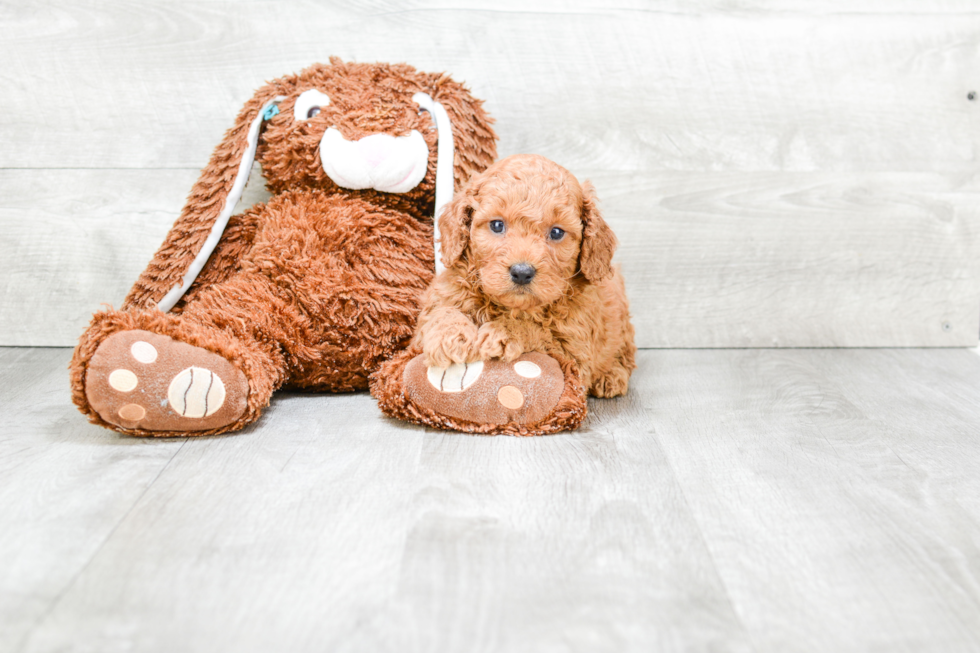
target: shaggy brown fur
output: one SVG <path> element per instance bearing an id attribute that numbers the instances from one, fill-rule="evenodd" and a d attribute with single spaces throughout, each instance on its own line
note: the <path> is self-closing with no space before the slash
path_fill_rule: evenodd
<path id="1" fill-rule="evenodd" d="M 408 343 L 415 325 L 420 295 L 433 276 L 432 223 L 437 133 L 429 116 L 410 99 L 415 92 L 425 92 L 446 108 L 452 122 L 456 148 L 454 166 L 456 188 L 494 161 L 496 137 L 480 101 L 446 75 L 422 73 L 407 65 L 345 63 L 332 57 L 330 65 L 318 65 L 268 83 L 248 101 L 192 190 L 183 211 L 157 253 L 128 294 L 122 309 L 98 312 L 80 340 L 70 366 L 74 402 L 95 423 L 135 435 L 213 434 L 236 429 L 255 421 L 275 390 L 283 386 L 332 391 L 366 390 L 370 373 Z M 122 427 L 94 411 L 87 397 L 86 367 L 99 346 L 114 332 L 141 328 L 218 354 L 243 371 L 248 383 L 247 410 L 231 424 L 200 431 L 193 426 L 164 432 Z M 376 132 L 399 136 L 418 129 L 429 147 L 428 169 L 422 183 L 402 194 L 339 188 L 325 173 L 319 159 L 320 138 L 331 125 L 351 142 Z M 260 107 L 277 96 L 285 96 L 278 114 L 265 123 L 256 157 L 274 195 L 269 202 L 232 217 L 222 239 L 194 284 L 169 314 L 156 310 L 156 302 L 181 280 L 224 205 L 246 145 L 246 134 Z M 319 89 L 332 99 L 317 115 L 301 123 L 293 120 L 293 105 L 306 89 Z"/>
<path id="2" fill-rule="evenodd" d="M 448 207 L 440 219 L 443 260 L 448 269 L 427 289 L 411 350 L 397 357 L 400 362 L 412 352 L 422 352 L 428 365 L 439 367 L 490 359 L 512 361 L 525 352 L 542 352 L 574 365 L 576 383 L 596 397 L 613 397 L 625 393 L 635 362 L 634 330 L 629 320 L 628 304 L 621 272 L 610 265 L 617 239 L 599 213 L 591 183 L 580 184 L 566 169 L 541 156 L 521 155 L 505 158 L 480 175 Z M 528 263 L 536 270 L 532 281 L 524 286 L 512 281 L 511 266 Z M 389 381 L 375 391 L 386 410 L 402 402 L 391 397 L 400 391 Z M 394 361 L 376 374 L 375 379 L 392 376 Z M 491 222 L 502 221 L 504 231 L 495 234 Z M 392 408 L 391 413 L 403 416 L 406 409 Z M 552 238 L 556 226 L 564 233 Z M 461 430 L 475 430 L 465 424 Z"/>

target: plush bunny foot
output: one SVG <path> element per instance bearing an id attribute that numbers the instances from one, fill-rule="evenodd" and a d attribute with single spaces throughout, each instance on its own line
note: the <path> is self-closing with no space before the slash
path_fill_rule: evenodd
<path id="1" fill-rule="evenodd" d="M 427 406 L 436 412 L 449 417 L 481 424 L 504 424 L 527 425 L 541 422 L 558 402 L 564 387 L 564 375 L 556 360 L 542 354 L 530 353 L 511 363 L 504 363 L 498 360 L 453 365 L 448 368 L 428 367 L 421 355 L 414 358 L 404 369 L 406 396 L 416 404 Z"/>
<path id="2" fill-rule="evenodd" d="M 383 411 L 390 415 L 416 423 L 474 433 L 528 435 L 543 434 L 577 427 L 586 415 L 585 394 L 574 366 L 560 363 L 550 356 L 540 353 L 527 353 L 509 364 L 499 360 L 453 365 L 448 368 L 428 367 L 421 353 L 408 351 L 388 362 L 372 376 L 372 391 Z"/>
<path id="3" fill-rule="evenodd" d="M 114 333 L 99 345 L 91 359 L 85 379 L 85 393 L 91 406 L 103 420 L 120 428 L 159 432 L 190 432 L 216 429 L 232 423 L 241 417 L 247 408 L 248 382 L 242 371 L 220 356 L 204 349 L 144 330 L 128 330 Z"/>

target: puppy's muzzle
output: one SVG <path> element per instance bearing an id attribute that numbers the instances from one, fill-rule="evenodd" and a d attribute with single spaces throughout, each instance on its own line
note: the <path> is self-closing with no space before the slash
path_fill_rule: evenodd
<path id="1" fill-rule="evenodd" d="M 527 263 L 516 263 L 518 264 L 511 265 L 509 269 L 511 279 L 515 284 L 523 286 L 529 284 L 533 279 L 536 273 L 536 269 L 531 265 Z"/>

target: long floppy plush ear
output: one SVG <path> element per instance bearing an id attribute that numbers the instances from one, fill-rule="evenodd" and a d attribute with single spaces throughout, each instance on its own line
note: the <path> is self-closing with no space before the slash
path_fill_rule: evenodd
<path id="1" fill-rule="evenodd" d="M 260 88 L 241 110 L 232 128 L 228 130 L 195 184 L 180 215 L 151 261 L 129 292 L 123 304 L 123 309 L 158 307 L 167 311 L 187 290 L 209 254 L 206 245 L 212 249 L 221 235 L 222 224 L 216 224 L 220 218 L 227 219 L 233 206 L 225 209 L 230 200 L 237 201 L 252 164 L 247 154 L 253 155 L 257 133 L 255 126 L 262 119 L 261 112 L 283 92 L 281 80 L 277 80 Z M 206 252 L 203 261 L 199 261 L 202 250 Z"/>
<path id="2" fill-rule="evenodd" d="M 617 238 L 603 218 L 598 208 L 594 189 L 591 182 L 587 181 L 582 184 L 583 195 L 582 200 L 581 217 L 584 227 L 579 262 L 580 269 L 584 276 L 592 283 L 596 283 L 605 279 L 612 274 L 611 261 L 617 245 Z"/>
<path id="3" fill-rule="evenodd" d="M 448 268 L 454 265 L 459 260 L 469 243 L 469 234 L 472 217 L 475 206 L 475 197 L 469 187 L 465 192 L 456 195 L 452 201 L 444 208 L 439 219 L 441 259 L 444 266 Z"/>
<path id="4" fill-rule="evenodd" d="M 489 167 L 497 157 L 496 144 L 497 136 L 491 126 L 493 120 L 483 108 L 483 101 L 473 97 L 465 86 L 450 79 L 446 72 L 440 75 L 430 75 L 432 85 L 429 92 L 433 99 L 441 104 L 450 118 L 455 136 L 454 173 L 456 192 L 464 187 L 469 179 Z"/>

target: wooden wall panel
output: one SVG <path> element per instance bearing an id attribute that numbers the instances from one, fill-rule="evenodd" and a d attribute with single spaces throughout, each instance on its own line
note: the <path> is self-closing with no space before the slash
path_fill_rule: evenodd
<path id="1" fill-rule="evenodd" d="M 73 346 L 95 312 L 104 304 L 120 306 L 128 290 L 158 248 L 180 210 L 199 173 L 188 170 L 0 170 L 0 223 L 3 235 L 0 246 L 0 346 Z M 240 205 L 246 205 L 269 196 L 253 174 Z"/>
<path id="2" fill-rule="evenodd" d="M 598 3 L 561 10 L 515 3 L 508 9 L 373 2 L 355 8 L 350 3 L 234 2 L 88 0 L 70 3 L 39 2 L 6 11 L 0 59 L 15 62 L 0 72 L 5 120 L 0 121 L 0 167 L 201 167 L 244 101 L 264 82 L 334 55 L 360 61 L 407 61 L 424 70 L 447 70 L 470 85 L 497 119 L 504 154 L 536 151 L 573 166 L 595 165 L 614 170 L 963 170 L 974 163 L 979 144 L 978 103 L 966 100 L 980 62 L 980 15 L 973 13 L 907 13 L 908 2 L 884 3 L 873 13 L 816 13 L 814 8 L 849 10 L 849 3 L 797 3 L 797 9 L 765 9 L 756 3 L 658 3 L 611 9 Z"/>
<path id="3" fill-rule="evenodd" d="M 596 181 L 607 217 L 619 234 L 642 347 L 965 345 L 976 343 L 980 316 L 980 280 L 977 273 L 978 185 L 973 176 L 980 150 L 980 100 L 967 100 L 970 91 L 980 92 L 980 12 L 967 0 L 932 3 L 880 0 L 860 6 L 845 2 L 629 2 L 610 8 L 589 2 L 495 3 L 491 6 L 426 3 L 266 3 L 218 1 L 46 2 L 0 8 L 0 98 L 0 231 L 0 345 L 71 345 L 100 302 L 118 303 L 172 222 L 200 169 L 241 105 L 262 82 L 336 54 L 347 59 L 407 61 L 425 70 L 447 70 L 470 85 L 497 120 L 501 154 L 539 152 Z"/>
<path id="4" fill-rule="evenodd" d="M 978 237 L 980 230 L 980 189 L 975 182 L 948 175 L 913 173 L 676 173 L 592 174 L 604 211 L 622 242 L 616 259 L 622 262 L 640 347 L 975 346 L 980 332 L 980 284 L 977 267 Z"/>
<path id="5" fill-rule="evenodd" d="M 603 212 L 622 242 L 615 259 L 623 265 L 640 347 L 975 346 L 980 328 L 980 296 L 976 266 L 977 235 L 980 230 L 980 189 L 975 182 L 948 175 L 909 173 L 695 173 L 625 174 L 585 169 L 577 172 L 595 183 Z M 0 171 L 0 220 L 8 237 L 0 240 L 0 260 L 12 270 L 0 283 L 6 308 L 0 314 L 0 345 L 71 345 L 102 302 L 117 305 L 160 243 L 197 174 L 184 171 Z M 242 205 L 267 197 L 256 167 Z"/>

